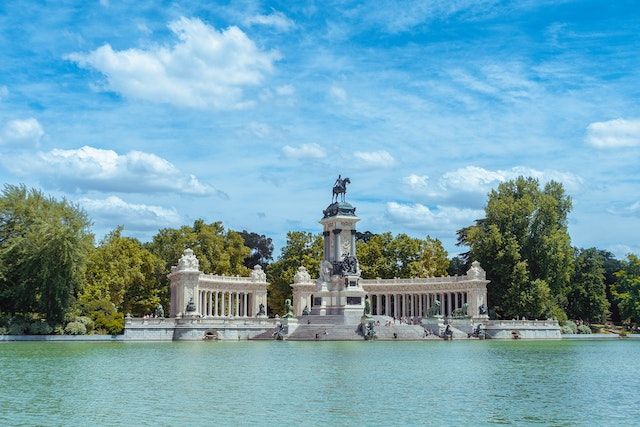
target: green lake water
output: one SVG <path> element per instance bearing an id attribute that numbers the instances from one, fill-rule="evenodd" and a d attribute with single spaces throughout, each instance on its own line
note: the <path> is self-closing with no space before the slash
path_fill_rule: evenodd
<path id="1" fill-rule="evenodd" d="M 0 425 L 179 425 L 183 426 L 216 425 L 473 425 L 503 424 L 526 425 L 640 425 L 640 341 L 594 341 L 319 342 L 78 343 L 50 343 L 42 342 L 0 343 Z"/>

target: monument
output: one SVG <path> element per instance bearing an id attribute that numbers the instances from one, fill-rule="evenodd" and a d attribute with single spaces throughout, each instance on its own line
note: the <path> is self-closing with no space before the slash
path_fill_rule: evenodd
<path id="1" fill-rule="evenodd" d="M 311 315 L 342 316 L 344 323 L 358 322 L 365 306 L 365 292 L 360 284 L 360 270 L 356 252 L 356 223 L 360 220 L 356 215 L 356 208 L 346 201 L 347 186 L 350 182 L 349 178 L 342 179 L 340 175 L 333 186 L 332 202 L 323 212 L 323 217 L 320 221 L 323 227 L 323 258 L 321 262 L 313 296 Z"/>

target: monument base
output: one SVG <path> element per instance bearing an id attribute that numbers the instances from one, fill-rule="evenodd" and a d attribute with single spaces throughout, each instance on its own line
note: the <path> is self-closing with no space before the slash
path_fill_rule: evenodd
<path id="1" fill-rule="evenodd" d="M 443 336 L 446 326 L 445 325 L 443 316 L 439 315 L 440 316 L 434 316 L 423 318 L 421 323 L 425 330 L 429 331 L 432 335 Z"/>

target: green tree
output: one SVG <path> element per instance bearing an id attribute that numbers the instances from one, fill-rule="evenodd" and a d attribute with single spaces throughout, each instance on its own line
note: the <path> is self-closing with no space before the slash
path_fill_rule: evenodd
<path id="1" fill-rule="evenodd" d="M 466 263 L 463 257 L 459 256 L 454 256 L 456 257 L 451 258 L 448 270 L 448 275 L 454 276 L 457 275 L 465 275 L 468 270 L 470 266 Z"/>
<path id="2" fill-rule="evenodd" d="M 193 227 L 185 226 L 178 229 L 165 228 L 160 230 L 147 246 L 149 250 L 161 258 L 165 264 L 165 272 L 169 272 L 171 266 L 176 264 L 185 248 L 191 248 L 200 262 L 200 268 L 203 272 L 211 274 L 246 275 L 251 271 L 243 264 L 251 251 L 245 244 L 241 234 L 231 230 L 225 231 L 221 222 L 206 223 L 201 218 L 194 222 Z"/>
<path id="3" fill-rule="evenodd" d="M 249 248 L 251 252 L 244 260 L 244 264 L 247 268 L 252 269 L 258 264 L 265 268 L 273 259 L 273 246 L 272 239 L 256 233 L 244 230 L 238 234 L 240 234 L 244 240 L 244 245 Z"/>
<path id="4" fill-rule="evenodd" d="M 413 277 L 429 277 L 444 276 L 448 274 L 448 270 L 450 263 L 447 252 L 444 248 L 440 240 L 428 236 L 425 240 L 421 242 L 419 259 L 410 263 L 410 275 Z"/>
<path id="5" fill-rule="evenodd" d="M 610 317 L 613 322 L 620 322 L 621 319 L 618 307 L 618 301 L 613 295 L 612 288 L 617 282 L 617 278 L 616 273 L 621 270 L 623 266 L 623 262 L 615 257 L 611 252 L 604 250 L 598 250 L 604 261 L 603 265 L 604 269 L 604 280 L 607 298 L 610 308 Z"/>
<path id="6" fill-rule="evenodd" d="M 390 232 L 367 236 L 367 240 L 363 239 L 357 241 L 357 255 L 362 273 L 362 277 L 366 279 L 404 277 L 421 277 L 446 275 L 449 264 L 447 253 L 439 240 L 429 236 L 425 239 L 414 238 L 404 234 L 399 234 L 394 237 Z"/>
<path id="7" fill-rule="evenodd" d="M 120 226 L 107 235 L 98 247 L 92 251 L 89 261 L 86 277 L 86 293 L 95 295 L 97 300 L 105 299 L 114 304 L 117 311 L 121 313 L 130 313 L 135 316 L 140 316 L 151 313 L 159 302 L 163 284 L 160 279 L 163 271 L 164 264 L 160 258 L 149 251 L 137 239 L 122 236 L 122 229 Z"/>
<path id="8" fill-rule="evenodd" d="M 16 186 L 6 185 L 0 197 L 0 310 L 12 313 L 37 313 L 45 317 L 49 323 L 54 324 L 62 321 L 67 310 L 73 303 L 76 295 L 82 284 L 85 262 L 93 241 L 93 237 L 89 230 L 90 223 L 85 213 L 78 207 L 63 199 L 59 201 L 34 189 L 29 190 L 24 186 Z"/>
<path id="9" fill-rule="evenodd" d="M 292 296 L 291 284 L 298 267 L 303 266 L 312 274 L 319 272 L 319 266 L 323 256 L 323 242 L 322 235 L 318 235 L 306 232 L 296 231 L 287 233 L 287 244 L 283 247 L 281 257 L 275 262 L 268 266 L 266 273 L 270 286 L 268 292 L 268 307 L 271 314 L 284 314 L 284 300 Z"/>
<path id="10" fill-rule="evenodd" d="M 486 270 L 488 278 L 491 282 L 488 287 L 489 306 L 500 316 L 511 317 L 515 316 L 544 317 L 551 315 L 562 318 L 567 304 L 567 296 L 573 270 L 573 253 L 567 228 L 567 216 L 571 208 L 571 199 L 565 195 L 562 185 L 555 182 L 549 182 L 541 189 L 536 179 L 520 177 L 499 185 L 497 190 L 490 191 L 484 217 L 474 225 L 458 231 L 459 243 L 470 248 L 465 261 L 478 260 Z M 536 291 L 541 291 L 540 297 L 534 295 Z M 543 301 L 538 298 L 549 298 Z"/>
<path id="11" fill-rule="evenodd" d="M 609 304 L 606 297 L 605 282 L 604 257 L 601 252 L 594 248 L 586 249 L 576 250 L 575 263 L 575 270 L 571 282 L 571 288 L 568 294 L 567 314 L 569 318 L 575 319 L 579 319 L 590 322 L 602 322 L 606 320 Z"/>
<path id="12" fill-rule="evenodd" d="M 612 288 L 612 292 L 618 303 L 621 319 L 628 322 L 640 323 L 640 259 L 637 255 L 629 254 L 626 260 L 622 261 L 622 269 L 616 273 L 617 278 L 617 282 Z"/>

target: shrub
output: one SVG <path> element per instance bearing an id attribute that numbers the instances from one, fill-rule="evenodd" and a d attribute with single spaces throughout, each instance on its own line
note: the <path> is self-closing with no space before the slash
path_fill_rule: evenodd
<path id="1" fill-rule="evenodd" d="M 84 324 L 80 322 L 75 321 L 73 322 L 68 323 L 64 330 L 65 334 L 72 335 L 82 335 L 86 334 L 86 328 Z"/>
<path id="2" fill-rule="evenodd" d="M 562 325 L 570 329 L 571 332 L 567 332 L 567 333 L 576 334 L 577 332 L 577 327 L 576 323 L 570 320 L 568 320 Z"/>
<path id="3" fill-rule="evenodd" d="M 21 319 L 12 319 L 9 326 L 8 331 L 9 335 L 21 335 L 25 334 L 28 329 L 29 325 L 29 323 Z"/>
<path id="4" fill-rule="evenodd" d="M 563 334 L 572 334 L 573 332 L 571 328 L 568 326 L 564 325 L 560 327 L 562 335 Z"/>
<path id="5" fill-rule="evenodd" d="M 1 326 L 0 329 L 0 335 L 8 335 L 9 332 L 7 328 L 3 326 Z"/>
<path id="6" fill-rule="evenodd" d="M 90 317 L 84 316 L 78 316 L 74 321 L 84 324 L 87 332 L 88 333 L 92 332 L 94 329 L 94 322 Z"/>
<path id="7" fill-rule="evenodd" d="M 592 332 L 589 326 L 582 324 L 577 327 L 577 333 L 582 334 L 591 334 Z"/>
<path id="8" fill-rule="evenodd" d="M 559 324 L 559 325 L 564 326 L 568 319 L 566 313 L 560 308 L 558 306 L 554 306 L 551 310 L 551 317 L 557 320 Z"/>
<path id="9" fill-rule="evenodd" d="M 53 329 L 53 334 L 58 335 L 64 335 L 65 332 L 64 329 L 63 325 L 57 324 Z"/>
<path id="10" fill-rule="evenodd" d="M 50 325 L 43 321 L 35 321 L 30 324 L 28 328 L 28 333 L 34 335 L 47 335 L 51 333 L 52 329 Z"/>

